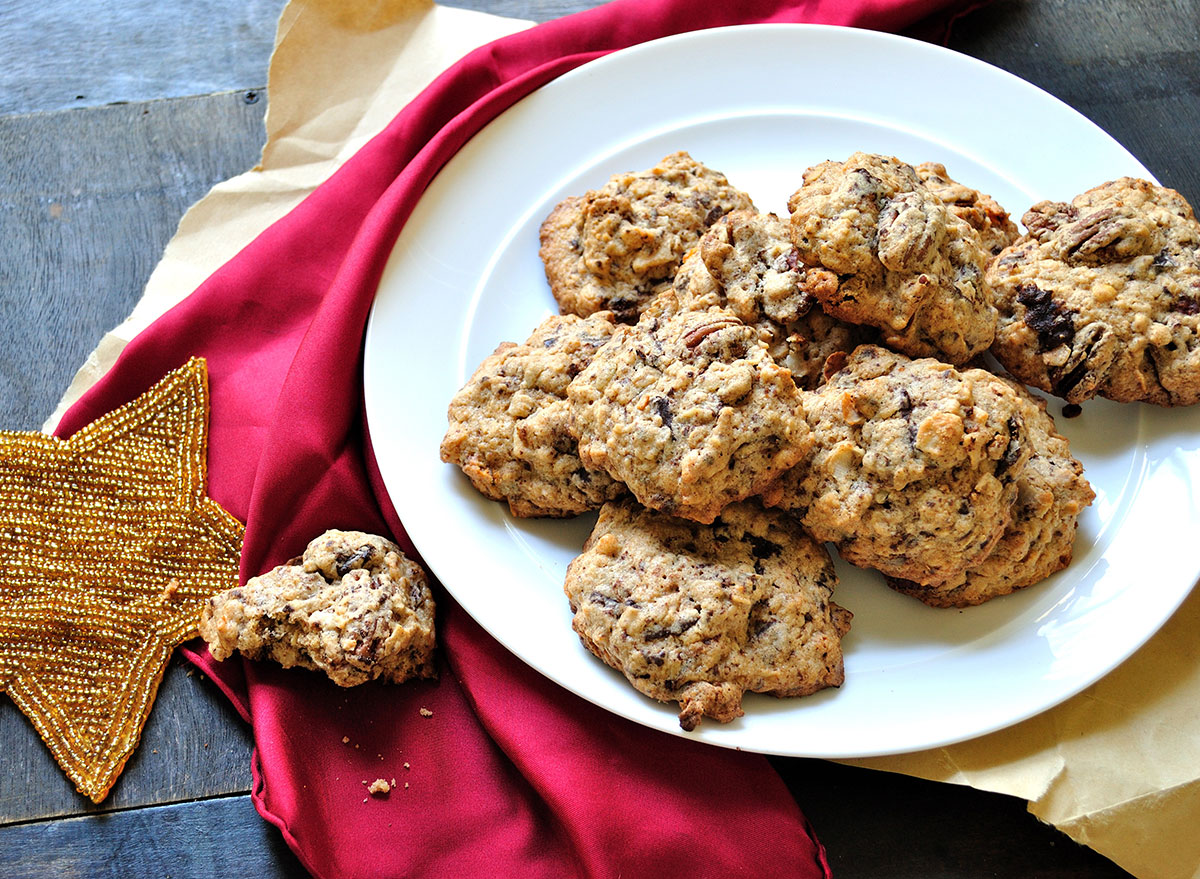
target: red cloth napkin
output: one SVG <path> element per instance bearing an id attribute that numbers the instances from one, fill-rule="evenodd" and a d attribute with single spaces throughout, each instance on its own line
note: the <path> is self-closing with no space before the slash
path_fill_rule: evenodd
<path id="1" fill-rule="evenodd" d="M 400 685 L 373 684 L 342 691 L 319 674 L 238 660 L 215 663 L 200 644 L 187 648 L 189 656 L 215 680 L 254 729 L 254 802 L 313 874 L 320 876 L 588 877 L 829 876 L 827 860 L 791 795 L 765 758 L 703 745 L 635 726 L 561 690 L 512 657 L 439 590 L 440 681 Z M 620 0 L 489 44 L 448 70 L 327 182 L 130 344 L 111 372 L 66 414 L 57 432 L 63 437 L 138 394 L 192 354 L 207 357 L 211 384 L 209 495 L 248 524 L 240 571 L 244 580 L 298 554 L 309 540 L 330 526 L 388 533 L 414 553 L 381 487 L 363 430 L 360 343 L 376 283 L 398 233 L 429 180 L 467 139 L 514 101 L 565 71 L 604 53 L 652 38 L 699 28 L 764 21 L 807 21 L 895 30 L 946 23 L 969 4 L 944 0 L 760 0 L 740 3 L 694 3 L 687 0 Z M 397 785 L 385 799 L 369 796 L 365 786 L 379 777 Z"/>

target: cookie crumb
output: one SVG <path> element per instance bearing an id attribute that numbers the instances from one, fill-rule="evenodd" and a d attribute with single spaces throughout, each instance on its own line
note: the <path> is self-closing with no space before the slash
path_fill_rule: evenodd
<path id="1" fill-rule="evenodd" d="M 343 744 L 349 744 L 350 740 L 348 736 L 343 736 L 341 740 Z"/>
<path id="2" fill-rule="evenodd" d="M 410 788 L 409 787 L 409 783 L 407 782 L 405 782 L 404 787 L 406 789 Z"/>
<path id="3" fill-rule="evenodd" d="M 423 706 L 420 710 L 420 715 L 427 718 L 433 716 L 433 712 Z"/>
<path id="4" fill-rule="evenodd" d="M 376 778 L 370 785 L 367 790 L 370 795 L 381 796 L 388 794 L 390 792 L 391 786 L 388 781 L 382 778 Z"/>
<path id="5" fill-rule="evenodd" d="M 160 599 L 164 601 L 174 601 L 181 586 L 180 582 L 177 578 L 173 577 L 168 580 L 160 594 Z"/>
<path id="6" fill-rule="evenodd" d="M 411 769 L 410 764 L 409 762 L 404 762 L 403 767 L 407 770 Z"/>

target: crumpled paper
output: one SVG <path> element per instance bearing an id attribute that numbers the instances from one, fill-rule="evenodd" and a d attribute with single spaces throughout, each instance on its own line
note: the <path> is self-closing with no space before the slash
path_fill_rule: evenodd
<path id="1" fill-rule="evenodd" d="M 269 73 L 267 139 L 259 167 L 219 185 L 186 213 L 132 316 L 106 336 L 81 369 L 45 429 L 50 430 L 68 406 L 109 368 L 128 340 L 182 298 L 270 224 L 284 215 L 381 128 L 437 74 L 474 47 L 529 26 L 529 22 L 437 6 L 429 0 L 291 0 L 281 16 Z M 1031 812 L 1143 879 L 1200 879 L 1200 693 L 1200 594 L 1193 593 L 1169 622 L 1147 645 L 1105 678 L 1067 702 L 1008 729 L 956 745 L 910 754 L 844 762 L 1027 798 Z"/>

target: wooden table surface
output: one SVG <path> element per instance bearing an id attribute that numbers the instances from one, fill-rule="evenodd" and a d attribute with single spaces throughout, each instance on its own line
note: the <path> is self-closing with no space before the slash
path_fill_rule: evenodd
<path id="1" fill-rule="evenodd" d="M 103 334 L 129 314 L 183 211 L 216 183 L 255 165 L 263 139 L 267 61 L 282 0 L 190 0 L 189 4 L 0 0 L 0 429 L 36 430 L 49 415 L 78 367 Z M 106 801 L 96 807 L 72 789 L 31 727 L 6 697 L 0 697 L 0 874 L 4 876 L 304 876 L 304 871 L 273 828 L 257 817 L 249 798 L 251 733 L 212 685 L 176 657 L 169 670 L 137 751 Z M 999 0 L 959 21 L 949 45 L 1028 79 L 1090 117 L 1129 149 L 1162 181 L 1200 205 L 1200 0 Z M 812 760 L 775 761 L 825 844 L 838 877 L 1121 877 L 1127 873 L 1027 814 L 1023 800 Z M 569 0 L 477 0 L 451 3 L 537 21 L 596 4 Z"/>

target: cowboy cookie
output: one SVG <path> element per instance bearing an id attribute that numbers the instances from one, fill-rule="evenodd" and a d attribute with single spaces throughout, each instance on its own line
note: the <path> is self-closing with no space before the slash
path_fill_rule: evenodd
<path id="1" fill-rule="evenodd" d="M 962 607 L 975 605 L 1035 584 L 1067 566 L 1072 560 L 1078 517 L 1096 496 L 1083 474 L 1082 464 L 1072 456 L 1067 439 L 1059 434 L 1043 400 L 1029 393 L 1022 384 L 1005 380 L 1020 400 L 1021 418 L 1025 426 L 1031 452 L 1027 464 L 1016 479 L 1017 493 L 1010 524 L 987 557 L 951 579 L 931 587 L 889 577 L 888 585 L 935 607 Z"/>
<path id="2" fill-rule="evenodd" d="M 939 586 L 986 558 L 1009 524 L 1019 478 L 1031 453 L 1021 400 L 1007 384 L 981 369 L 959 370 L 930 358 L 914 360 L 876 346 L 860 346 L 821 388 L 805 397 L 805 409 L 815 442 L 814 452 L 764 496 L 768 504 L 792 510 L 816 539 L 834 543 L 847 562 L 924 585 Z"/>
<path id="3" fill-rule="evenodd" d="M 611 313 L 600 313 L 585 319 L 572 315 L 551 316 L 542 323 L 523 344 L 503 343 L 480 366 L 448 406 L 448 428 L 440 448 L 442 461 L 458 465 L 478 490 L 491 499 L 506 501 L 512 514 L 519 517 L 568 517 L 594 508 L 623 493 L 623 488 L 606 474 L 581 463 L 570 428 L 565 389 L 600 347 L 608 342 L 615 327 Z"/>
<path id="4" fill-rule="evenodd" d="M 788 370 L 775 364 L 757 332 L 726 310 L 712 309 L 666 316 L 648 315 L 635 326 L 621 326 L 568 388 L 574 434 L 579 440 L 579 456 L 586 466 L 603 470 L 626 486 L 644 506 L 700 522 L 711 522 L 725 505 L 757 494 L 804 455 L 810 442 L 797 389 Z"/>
<path id="5" fill-rule="evenodd" d="M 433 662 L 435 605 L 423 570 L 409 559 L 389 540 L 360 532 L 331 530 L 312 541 L 299 558 L 213 597 L 203 609 L 199 629 L 215 659 L 224 660 L 237 651 L 251 659 L 272 659 L 287 668 L 294 666 L 323 671 L 336 685 L 348 687 L 379 678 L 397 683 L 415 677 L 437 677 Z"/>
<path id="6" fill-rule="evenodd" d="M 774 215 L 735 210 L 718 221 L 701 239 L 698 254 L 719 292 L 714 303 L 728 308 L 746 323 L 753 324 L 763 332 L 775 360 L 789 369 L 799 388 L 812 389 L 823 381 L 823 364 L 830 355 L 851 352 L 858 345 L 876 340 L 877 332 L 870 328 L 847 323 L 825 313 L 818 301 L 818 292 L 832 293 L 838 284 L 837 277 L 828 271 L 803 266 L 790 240 L 786 223 Z M 681 269 L 675 288 L 681 299 L 700 300 Z"/>
<path id="7" fill-rule="evenodd" d="M 830 599 L 837 580 L 830 556 L 786 515 L 769 512 L 752 502 L 731 505 L 709 527 L 646 510 L 629 499 L 605 505 L 581 555 L 569 565 L 564 586 L 574 616 L 572 624 L 586 648 L 622 673 L 639 692 L 664 702 L 678 701 L 680 726 L 691 731 L 706 715 L 724 723 L 742 715 L 742 694 L 748 690 L 784 697 L 808 695 L 826 687 L 840 686 L 844 677 L 840 638 L 848 631 L 851 615 Z"/>
<path id="8" fill-rule="evenodd" d="M 1141 401 L 1166 406 L 1189 405 L 1200 400 L 1200 228 L 1190 206 L 1179 193 L 1143 180 L 1123 178 L 1097 186 L 1066 203 L 1046 201 L 1033 206 L 1022 219 L 1028 233 L 998 256 L 987 274 L 996 294 L 1001 319 L 992 352 L 1013 375 L 1027 383 L 1077 404 L 1098 395 L 1122 402 Z"/>
<path id="9" fill-rule="evenodd" d="M 562 312 L 585 316 L 608 309 L 624 321 L 634 321 L 647 302 L 669 285 L 685 254 L 712 223 L 730 210 L 753 207 L 749 196 L 730 185 L 725 176 L 695 161 L 685 151 L 670 155 L 648 171 L 614 175 L 602 188 L 562 201 L 545 220 L 540 230 L 541 256 L 552 292 Z"/>
<path id="10" fill-rule="evenodd" d="M 791 237 L 804 264 L 824 268 L 839 276 L 836 287 L 814 290 L 828 313 L 845 321 L 879 327 L 884 344 L 912 356 L 932 356 L 960 365 L 988 348 L 995 333 L 996 312 L 983 276 L 989 257 L 976 230 L 953 213 L 921 180 L 913 168 L 897 159 L 857 152 L 845 162 L 827 161 L 806 170 L 801 187 L 789 198 Z"/>

